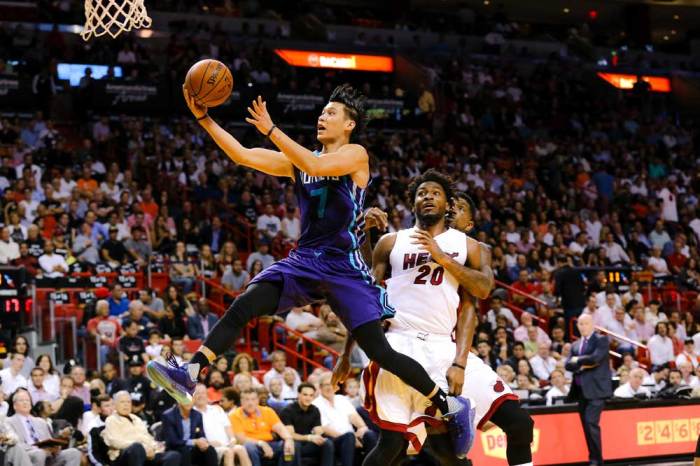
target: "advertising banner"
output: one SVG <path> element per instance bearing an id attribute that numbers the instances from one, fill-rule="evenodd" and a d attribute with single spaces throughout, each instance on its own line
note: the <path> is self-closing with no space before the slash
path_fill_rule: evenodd
<path id="1" fill-rule="evenodd" d="M 632 409 L 606 409 L 602 414 L 601 422 L 603 455 L 605 461 L 646 458 L 670 455 L 691 455 L 695 450 L 695 445 L 700 432 L 700 403 L 678 406 L 656 407 L 636 407 Z M 532 444 L 533 462 L 538 465 L 564 464 L 588 461 L 588 453 L 581 423 L 577 411 L 551 414 L 534 414 L 534 440 Z M 507 465 L 506 456 L 506 436 L 499 428 L 495 428 L 479 433 L 469 456 L 475 466 L 488 465 Z"/>

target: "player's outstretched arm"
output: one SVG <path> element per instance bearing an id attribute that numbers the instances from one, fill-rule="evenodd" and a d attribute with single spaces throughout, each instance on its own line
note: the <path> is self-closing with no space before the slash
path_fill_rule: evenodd
<path id="1" fill-rule="evenodd" d="M 274 124 L 266 108 L 266 102 L 259 96 L 248 109 L 251 117 L 245 119 L 273 142 L 288 159 L 291 163 L 310 176 L 337 176 L 350 175 L 363 170 L 369 174 L 369 157 L 364 147 L 356 144 L 346 144 L 334 152 L 317 156 L 311 151 L 305 148 L 288 136 Z"/>
<path id="2" fill-rule="evenodd" d="M 449 388 L 450 395 L 461 395 L 462 389 L 464 382 L 464 375 L 469 353 L 471 350 L 475 330 L 478 322 L 477 318 L 475 300 L 464 288 L 460 288 L 461 305 L 457 323 L 455 338 L 456 338 L 456 353 L 452 364 L 448 370 L 446 376 Z"/>
<path id="3" fill-rule="evenodd" d="M 467 256 L 468 266 L 459 263 L 442 251 L 435 240 L 428 232 L 416 229 L 411 236 L 415 244 L 421 245 L 425 251 L 431 254 L 432 260 L 441 266 L 458 280 L 459 284 L 463 287 L 474 297 L 485 300 L 489 295 L 494 285 L 494 278 L 491 266 L 491 255 L 488 247 L 470 238 L 467 238 Z"/>
<path id="4" fill-rule="evenodd" d="M 229 133 L 218 125 L 212 118 L 207 116 L 207 107 L 196 103 L 183 85 L 183 94 L 187 105 L 200 124 L 209 134 L 216 143 L 227 155 L 234 162 L 260 171 L 270 175 L 277 176 L 294 177 L 293 166 L 283 153 L 263 148 L 246 148 L 235 138 Z"/>

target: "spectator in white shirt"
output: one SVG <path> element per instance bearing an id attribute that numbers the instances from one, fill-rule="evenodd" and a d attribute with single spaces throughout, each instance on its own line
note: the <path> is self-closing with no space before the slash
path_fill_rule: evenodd
<path id="1" fill-rule="evenodd" d="M 664 221 L 674 222 L 678 222 L 677 197 L 675 193 L 676 189 L 675 186 L 675 182 L 671 181 L 668 187 L 665 187 L 656 193 L 658 198 L 662 200 L 662 217 Z"/>
<path id="2" fill-rule="evenodd" d="M 673 349 L 673 343 L 668 336 L 668 328 L 666 322 L 658 322 L 656 326 L 656 333 L 648 340 L 647 345 L 652 366 L 661 365 L 675 360 Z"/>
<path id="3" fill-rule="evenodd" d="M 550 382 L 552 387 L 547 391 L 545 395 L 546 403 L 548 406 L 553 404 L 555 398 L 565 397 L 569 394 L 570 386 L 566 382 L 565 376 L 562 370 L 556 369 L 551 372 L 550 378 Z"/>
<path id="4" fill-rule="evenodd" d="M 518 327 L 519 323 L 510 309 L 502 306 L 502 300 L 500 296 L 493 296 L 491 299 L 491 309 L 487 313 L 487 319 L 493 330 L 497 327 L 496 317 L 500 315 L 505 316 L 510 326 L 513 330 Z"/>
<path id="5" fill-rule="evenodd" d="M 44 244 L 44 254 L 39 257 L 38 261 L 43 273 L 44 277 L 51 278 L 63 277 L 68 271 L 68 265 L 62 255 L 55 254 L 53 244 L 51 240 L 46 240 Z"/>
<path id="6" fill-rule="evenodd" d="M 630 285 L 628 291 L 622 295 L 622 305 L 624 306 L 632 300 L 636 300 L 638 302 L 643 302 L 643 297 L 639 290 L 639 284 L 637 281 L 633 281 Z"/>
<path id="7" fill-rule="evenodd" d="M 265 237 L 269 240 L 274 239 L 281 231 L 281 223 L 279 218 L 274 213 L 274 208 L 270 203 L 265 205 L 264 213 L 258 217 L 256 226 L 259 237 Z"/>
<path id="8" fill-rule="evenodd" d="M 634 318 L 629 327 L 630 331 L 634 333 L 634 339 L 643 343 L 649 340 L 654 335 L 654 326 L 650 325 L 645 319 L 645 312 L 642 304 L 632 301 L 628 305 L 629 311 Z"/>
<path id="9" fill-rule="evenodd" d="M 700 356 L 695 351 L 694 344 L 694 340 L 689 338 L 685 340 L 684 345 L 684 350 L 678 354 L 675 360 L 676 367 L 680 367 L 680 365 L 686 362 L 690 363 L 695 371 L 700 362 Z"/>
<path id="10" fill-rule="evenodd" d="M 43 368 L 36 366 L 31 371 L 31 381 L 27 387 L 33 402 L 34 403 L 41 401 L 53 402 L 58 399 L 59 395 L 56 393 L 49 392 L 46 388 L 44 383 L 45 373 Z"/>
<path id="11" fill-rule="evenodd" d="M 529 361 L 532 368 L 532 371 L 536 377 L 542 381 L 549 380 L 551 374 L 557 366 L 557 362 L 550 354 L 550 346 L 545 343 L 538 343 L 538 351 L 536 355 L 532 357 Z"/>
<path id="12" fill-rule="evenodd" d="M 281 226 L 282 232 L 285 238 L 290 241 L 295 242 L 299 239 L 301 232 L 301 228 L 300 219 L 295 215 L 296 211 L 293 207 L 287 207 L 285 216 L 281 222 Z"/>
<path id="13" fill-rule="evenodd" d="M 533 326 L 533 319 L 532 315 L 527 312 L 523 312 L 521 316 L 521 325 L 515 329 L 514 334 L 514 339 L 517 341 L 526 341 L 528 338 L 528 329 Z M 547 334 L 543 329 L 538 326 L 537 329 L 537 343 L 546 343 L 551 346 L 551 340 Z"/>
<path id="14" fill-rule="evenodd" d="M 292 308 L 291 312 L 288 314 L 285 320 L 285 324 L 294 330 L 302 333 L 309 338 L 317 338 L 317 330 L 323 325 L 323 321 L 310 312 L 310 306 L 298 307 Z"/>
<path id="15" fill-rule="evenodd" d="M 700 383 L 698 377 L 693 374 L 693 367 L 691 363 L 687 362 L 683 362 L 678 368 L 680 370 L 682 377 L 682 383 L 689 386 L 693 388 L 697 387 Z"/>
<path id="16" fill-rule="evenodd" d="M 275 351 L 270 354 L 271 369 L 264 374 L 263 381 L 265 387 L 269 387 L 269 384 L 272 379 L 277 378 L 284 380 L 284 374 L 286 367 L 286 356 L 284 352 L 280 351 Z M 297 386 L 301 382 L 298 374 L 295 370 Z"/>
<path id="17" fill-rule="evenodd" d="M 647 398 L 651 396 L 651 395 L 648 389 L 642 385 L 644 379 L 647 374 L 642 368 L 637 368 L 630 371 L 628 382 L 618 387 L 614 392 L 614 397 L 621 398 L 627 398 L 642 397 Z"/>
<path id="18" fill-rule="evenodd" d="M 8 228 L 4 227 L 0 232 L 0 264 L 7 264 L 15 259 L 20 258 L 19 245 L 10 237 L 10 232 Z"/>
<path id="19" fill-rule="evenodd" d="M 26 378 L 20 374 L 24 363 L 25 357 L 23 354 L 17 353 L 13 353 L 9 366 L 4 369 L 0 370 L 0 380 L 2 381 L 2 385 L 0 385 L 0 389 L 4 394 L 6 399 L 18 388 L 27 388 L 28 382 Z"/>
<path id="20" fill-rule="evenodd" d="M 321 423 L 324 435 L 333 440 L 337 456 L 346 460 L 342 462 L 343 466 L 352 466 L 354 458 L 355 446 L 359 443 L 366 452 L 372 451 L 377 442 L 377 435 L 369 429 L 352 404 L 345 395 L 336 395 L 331 382 L 332 373 L 326 372 L 320 376 L 320 396 L 315 399 L 312 404 L 318 408 L 321 414 Z"/>
<path id="21" fill-rule="evenodd" d="M 663 220 L 659 219 L 656 223 L 653 231 L 649 235 L 649 240 L 654 248 L 659 247 L 657 248 L 662 249 L 668 243 L 672 241 L 668 233 L 664 228 Z"/>
<path id="22" fill-rule="evenodd" d="M 613 319 L 613 310 L 615 307 L 615 293 L 608 293 L 607 298 L 605 304 L 597 307 L 594 313 L 590 313 L 589 307 L 584 310 L 585 314 L 586 313 L 592 314 L 594 325 L 604 327 Z"/>
<path id="23" fill-rule="evenodd" d="M 609 320 L 604 327 L 608 330 L 622 336 L 630 338 L 634 338 L 633 332 L 631 332 L 630 327 L 632 323 L 632 319 L 621 307 L 617 307 L 614 312 L 613 319 Z M 615 349 L 618 352 L 630 352 L 634 351 L 634 346 L 631 344 L 621 339 L 613 338 L 613 340 L 617 345 Z"/>
<path id="24" fill-rule="evenodd" d="M 667 384 L 666 380 L 668 379 L 669 374 L 670 370 L 669 365 L 663 365 L 661 366 L 656 366 L 652 369 L 652 373 L 646 376 L 643 382 L 643 386 L 647 387 L 653 394 L 657 393 L 665 388 Z"/>
<path id="25" fill-rule="evenodd" d="M 588 235 L 584 232 L 579 232 L 577 236 L 575 241 L 571 242 L 568 247 L 569 251 L 576 256 L 581 257 L 585 251 L 588 245 Z"/>
<path id="26" fill-rule="evenodd" d="M 622 264 L 627 264 L 630 262 L 630 258 L 623 248 L 619 244 L 614 241 L 614 237 L 612 233 L 608 233 L 606 236 L 606 242 L 602 246 L 606 252 L 606 256 L 612 265 Z"/>
<path id="27" fill-rule="evenodd" d="M 660 302 L 657 300 L 653 300 L 649 302 L 649 305 L 645 312 L 645 321 L 650 325 L 655 326 L 659 321 L 665 322 L 668 320 L 667 315 L 662 311 L 660 311 Z"/>
<path id="28" fill-rule="evenodd" d="M 670 273 L 668 266 L 665 260 L 661 255 L 662 250 L 659 246 L 655 246 L 652 251 L 652 257 L 648 258 L 647 267 L 654 275 L 654 277 L 661 277 L 668 276 Z"/>
<path id="29" fill-rule="evenodd" d="M 205 438 L 216 451 L 220 463 L 223 462 L 223 466 L 233 466 L 237 457 L 241 465 L 251 465 L 248 453 L 243 445 L 237 445 L 236 439 L 233 434 L 231 424 L 228 416 L 220 406 L 216 404 L 208 404 L 207 389 L 205 385 L 201 384 L 197 384 L 193 396 L 193 408 L 202 414 L 204 433 Z"/>

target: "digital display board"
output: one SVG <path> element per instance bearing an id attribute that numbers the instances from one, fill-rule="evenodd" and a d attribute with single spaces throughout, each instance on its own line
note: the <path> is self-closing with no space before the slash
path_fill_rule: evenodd
<path id="1" fill-rule="evenodd" d="M 315 51 L 284 49 L 276 49 L 275 53 L 292 66 L 338 69 L 379 72 L 393 72 L 394 68 L 394 62 L 393 58 L 389 56 L 341 53 L 321 51 Z"/>

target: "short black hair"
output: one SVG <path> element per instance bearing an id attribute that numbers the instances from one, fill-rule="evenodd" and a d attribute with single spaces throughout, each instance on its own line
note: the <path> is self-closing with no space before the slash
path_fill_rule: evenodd
<path id="1" fill-rule="evenodd" d="M 449 176 L 437 170 L 431 168 L 423 173 L 415 177 L 408 187 L 410 198 L 410 202 L 413 204 L 415 200 L 416 193 L 420 185 L 427 182 L 434 182 L 441 185 L 445 194 L 448 204 L 453 203 L 454 196 L 453 181 Z"/>
<path id="2" fill-rule="evenodd" d="M 477 208 L 476 204 L 472 198 L 464 191 L 455 191 L 453 195 L 453 203 L 460 199 L 464 200 L 469 206 L 470 212 L 473 219 L 476 216 Z"/>
<path id="3" fill-rule="evenodd" d="M 344 105 L 347 117 L 355 122 L 356 125 L 351 134 L 351 139 L 355 140 L 364 129 L 366 125 L 366 111 L 365 107 L 366 97 L 360 92 L 354 89 L 350 84 L 346 83 L 336 87 L 332 92 L 328 102 L 336 102 Z"/>
<path id="4" fill-rule="evenodd" d="M 304 388 L 309 388 L 313 390 L 315 393 L 316 389 L 315 386 L 312 384 L 308 382 L 302 382 L 298 387 L 298 393 L 301 393 Z"/>

